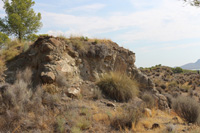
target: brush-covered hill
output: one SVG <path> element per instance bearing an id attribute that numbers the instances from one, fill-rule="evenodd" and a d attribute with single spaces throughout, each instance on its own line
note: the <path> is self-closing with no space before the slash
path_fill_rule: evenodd
<path id="1" fill-rule="evenodd" d="M 165 66 L 153 66 L 155 67 L 147 68 L 141 68 L 140 70 L 150 78 L 155 84 L 156 89 L 162 94 L 168 97 L 169 96 L 176 97 L 190 95 L 195 99 L 198 101 L 199 101 L 200 97 L 200 74 L 197 73 L 197 71 L 187 70 L 182 69 L 181 72 L 180 69 L 182 68 L 177 67 L 179 70 L 178 72 L 176 69 L 177 68 L 172 68 Z"/>
<path id="2" fill-rule="evenodd" d="M 2 52 L 0 59 L 6 60 L 1 79 L 0 88 L 0 132 L 57 132 L 62 133 L 97 132 L 147 132 L 190 131 L 199 128 L 194 125 L 187 125 L 187 123 L 196 123 L 197 120 L 188 122 L 184 117 L 180 117 L 172 110 L 171 105 L 167 96 L 159 90 L 159 86 L 152 76 L 153 74 L 143 70 L 141 71 L 134 65 L 135 61 L 135 53 L 119 46 L 110 40 L 92 39 L 85 37 L 70 37 L 70 38 L 46 36 L 42 36 L 26 50 L 23 49 L 25 45 L 8 45 L 7 49 Z M 17 54 L 13 55 L 11 51 L 16 51 Z M 166 75 L 159 71 L 160 75 Z"/>

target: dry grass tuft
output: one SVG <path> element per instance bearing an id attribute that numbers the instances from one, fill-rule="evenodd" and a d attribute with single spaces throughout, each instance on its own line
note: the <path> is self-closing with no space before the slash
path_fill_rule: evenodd
<path id="1" fill-rule="evenodd" d="M 116 130 L 124 130 L 129 129 L 127 130 L 133 129 L 131 128 L 135 125 L 133 124 L 138 125 L 136 124 L 140 121 L 139 120 L 143 115 L 142 110 L 138 108 L 139 109 L 130 109 L 124 110 L 121 112 L 122 113 L 118 115 L 113 118 L 111 118 L 111 126 Z"/>
<path id="2" fill-rule="evenodd" d="M 89 46 L 85 41 L 80 38 L 78 38 L 72 37 L 74 38 L 70 38 L 70 40 L 72 44 L 72 46 L 76 49 L 74 50 L 79 50 L 79 52 L 87 52 L 89 50 Z"/>
<path id="3" fill-rule="evenodd" d="M 4 60 L 3 61 L 0 57 L 0 81 L 3 80 L 2 76 L 3 76 L 5 69 L 6 71 L 6 66 Z"/>
<path id="4" fill-rule="evenodd" d="M 43 90 L 48 93 L 53 95 L 54 94 L 58 93 L 59 91 L 57 87 L 55 85 L 51 84 L 45 84 L 43 85 L 42 86 Z"/>
<path id="5" fill-rule="evenodd" d="M 16 82 L 20 81 L 18 80 L 23 80 L 25 82 L 29 85 L 33 84 L 32 83 L 32 76 L 33 72 L 32 72 L 31 68 L 27 68 L 22 72 L 23 71 L 18 71 L 16 75 Z"/>
<path id="6" fill-rule="evenodd" d="M 142 99 L 145 103 L 146 107 L 151 109 L 155 107 L 155 100 L 153 96 L 150 92 L 146 92 L 142 95 L 141 99 L 142 97 Z"/>
<path id="7" fill-rule="evenodd" d="M 103 75 L 97 83 L 97 84 L 105 95 L 110 98 L 119 102 L 127 102 L 131 99 L 135 97 L 137 95 L 138 91 L 137 87 L 138 87 L 136 82 L 128 77 L 126 74 L 122 74 L 119 72 L 111 72 Z"/>
<path id="8" fill-rule="evenodd" d="M 61 117 L 57 117 L 55 125 L 55 132 L 64 133 L 65 131 L 65 126 L 66 120 L 65 119 Z"/>
<path id="9" fill-rule="evenodd" d="M 95 100 L 101 99 L 102 97 L 102 92 L 99 88 L 95 88 L 93 91 L 93 96 L 91 97 Z"/>
<path id="10" fill-rule="evenodd" d="M 2 56 L 5 61 L 8 61 L 12 59 L 16 56 L 25 51 L 29 48 L 29 43 L 25 42 L 20 42 L 20 41 L 16 39 L 14 40 L 9 42 L 4 45 L 6 46 L 2 51 Z"/>
<path id="11" fill-rule="evenodd" d="M 179 116 L 183 118 L 189 123 L 198 123 L 199 121 L 200 107 L 198 102 L 197 102 L 193 99 L 189 97 L 179 97 L 176 99 L 174 99 L 172 106 L 174 110 Z"/>

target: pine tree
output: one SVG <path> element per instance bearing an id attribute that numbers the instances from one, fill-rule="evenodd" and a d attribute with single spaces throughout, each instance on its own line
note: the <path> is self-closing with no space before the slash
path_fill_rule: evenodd
<path id="1" fill-rule="evenodd" d="M 9 35 L 13 35 L 17 37 L 20 41 L 23 39 L 24 39 L 31 34 L 38 32 L 39 29 L 41 28 L 42 24 L 40 21 L 41 19 L 41 15 L 40 13 L 36 14 L 33 9 L 34 8 L 30 8 L 36 3 L 34 1 L 30 0 L 3 0 L 4 4 L 4 8 L 7 15 L 5 18 L 0 18 L 0 31 Z"/>

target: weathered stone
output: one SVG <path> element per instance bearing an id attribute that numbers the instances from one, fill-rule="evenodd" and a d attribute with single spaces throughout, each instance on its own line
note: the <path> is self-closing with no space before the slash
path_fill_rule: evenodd
<path id="1" fill-rule="evenodd" d="M 61 45 L 61 41 L 60 41 L 55 38 L 50 38 L 49 40 L 51 43 L 52 44 L 57 47 Z"/>
<path id="2" fill-rule="evenodd" d="M 170 124 L 166 126 L 166 130 L 169 132 L 175 132 L 176 128 L 176 126 L 172 124 Z"/>
<path id="3" fill-rule="evenodd" d="M 148 116 L 152 117 L 152 111 L 148 108 L 144 108 L 144 113 Z"/>
<path id="4" fill-rule="evenodd" d="M 76 87 L 70 87 L 72 88 L 68 88 L 66 94 L 68 95 L 66 96 L 72 97 L 76 97 L 80 96 L 81 92 L 81 89 L 78 87 L 74 88 Z"/>
<path id="5" fill-rule="evenodd" d="M 49 83 L 49 84 L 54 82 L 55 80 L 55 76 L 53 72 L 42 72 L 41 74 L 42 82 L 45 83 Z"/>
<path id="6" fill-rule="evenodd" d="M 46 55 L 45 57 L 45 61 L 49 62 L 53 60 L 54 59 L 52 55 Z"/>
<path id="7" fill-rule="evenodd" d="M 107 102 L 106 105 L 110 107 L 116 107 L 116 105 L 115 104 L 111 102 Z"/>
<path id="8" fill-rule="evenodd" d="M 155 94 L 156 97 L 158 101 L 159 108 L 163 110 L 165 110 L 169 108 L 168 101 L 166 97 L 164 95 L 160 94 Z"/>
<path id="9" fill-rule="evenodd" d="M 52 44 L 46 43 L 45 43 L 42 45 L 41 52 L 49 52 L 53 50 L 53 46 L 50 45 Z"/>

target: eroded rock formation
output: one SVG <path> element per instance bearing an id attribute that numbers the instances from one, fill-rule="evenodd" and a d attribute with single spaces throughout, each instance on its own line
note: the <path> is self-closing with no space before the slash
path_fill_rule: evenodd
<path id="1" fill-rule="evenodd" d="M 50 84 L 54 83 L 59 75 L 65 75 L 67 82 L 68 80 L 69 86 L 73 86 L 73 87 L 82 82 L 89 81 L 94 82 L 102 74 L 106 72 L 113 71 L 120 71 L 126 73 L 132 78 L 137 80 L 140 86 L 140 90 L 147 90 L 151 91 L 155 93 L 156 97 L 162 101 L 163 107 L 167 106 L 167 104 L 163 103 L 163 96 L 157 95 L 157 92 L 154 87 L 154 83 L 145 75 L 138 70 L 134 64 L 135 62 L 135 53 L 132 52 L 119 46 L 115 43 L 110 41 L 104 42 L 103 41 L 95 42 L 83 40 L 74 41 L 69 39 L 64 39 L 47 36 L 45 37 L 41 37 L 32 45 L 28 51 L 18 56 L 7 64 L 8 68 L 7 73 L 6 71 L 7 76 L 6 81 L 12 83 L 13 83 L 15 79 L 15 75 L 16 71 L 29 67 L 33 70 L 33 83 L 36 85 L 41 83 L 45 83 Z M 80 42 L 81 46 L 77 45 Z"/>

